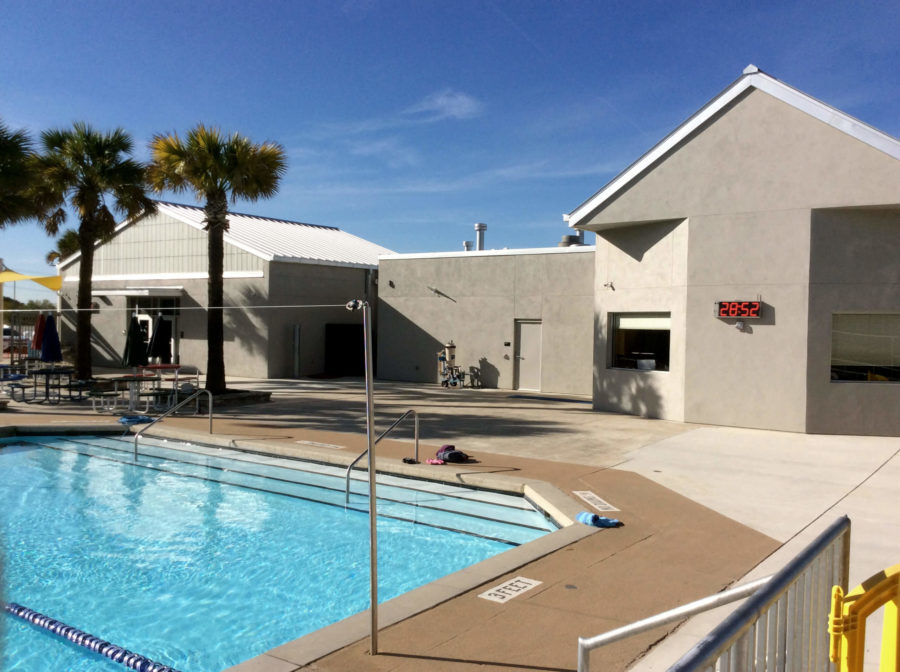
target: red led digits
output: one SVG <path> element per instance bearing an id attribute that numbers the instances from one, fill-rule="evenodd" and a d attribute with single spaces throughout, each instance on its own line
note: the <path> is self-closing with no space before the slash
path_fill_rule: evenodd
<path id="1" fill-rule="evenodd" d="M 746 301 L 735 300 L 731 301 L 717 301 L 717 317 L 728 318 L 760 318 L 761 306 L 761 301 Z"/>

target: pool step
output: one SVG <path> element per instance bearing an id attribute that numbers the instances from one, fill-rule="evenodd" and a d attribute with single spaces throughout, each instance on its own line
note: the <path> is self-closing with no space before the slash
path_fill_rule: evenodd
<path id="1" fill-rule="evenodd" d="M 382 516 L 468 533 L 515 545 L 526 543 L 557 527 L 522 497 L 446 484 L 378 474 L 378 514 Z M 173 442 L 145 438 L 140 445 L 139 464 L 144 467 L 256 489 L 269 491 L 337 506 L 345 507 L 345 469 L 341 467 L 194 444 L 172 448 Z M 119 461 L 132 461 L 133 440 L 111 437 L 69 437 L 52 439 L 48 437 L 23 437 L 23 441 Z M 367 471 L 361 470 L 352 472 L 349 510 L 368 511 Z"/>

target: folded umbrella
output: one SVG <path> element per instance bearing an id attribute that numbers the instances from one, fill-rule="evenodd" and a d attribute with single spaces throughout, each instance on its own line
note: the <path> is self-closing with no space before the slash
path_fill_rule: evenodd
<path id="1" fill-rule="evenodd" d="M 46 325 L 46 319 L 44 314 L 40 313 L 36 322 L 33 333 L 30 349 L 36 352 L 40 351 L 42 347 L 43 337 Z"/>
<path id="2" fill-rule="evenodd" d="M 62 357 L 61 346 L 55 319 L 52 314 L 46 318 L 41 347 L 41 361 L 49 363 L 58 362 L 62 362 Z"/>

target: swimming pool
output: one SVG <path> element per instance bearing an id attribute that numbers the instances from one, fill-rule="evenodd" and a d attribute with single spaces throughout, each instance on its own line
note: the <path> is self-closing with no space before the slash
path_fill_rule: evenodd
<path id="1" fill-rule="evenodd" d="M 184 672 L 216 672 L 368 607 L 368 522 L 366 498 L 356 493 L 345 510 L 341 469 L 280 459 L 199 446 L 176 450 L 161 440 L 142 444 L 139 466 L 131 464 L 131 442 L 102 437 L 21 437 L 0 440 L 0 522 L 5 540 L 4 602 L 16 602 Z M 387 477 L 379 486 L 379 593 L 383 601 L 541 535 L 556 528 L 520 498 L 443 486 L 422 490 L 417 482 Z M 123 670 L 121 666 L 4 614 L 5 642 L 1 669 L 25 672 Z M 364 483 L 357 482 L 354 492 L 364 492 Z"/>

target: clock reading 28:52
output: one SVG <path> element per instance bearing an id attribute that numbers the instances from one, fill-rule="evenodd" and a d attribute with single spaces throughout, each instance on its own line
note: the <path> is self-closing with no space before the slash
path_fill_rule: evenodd
<path id="1" fill-rule="evenodd" d="M 748 301 L 731 300 L 727 301 L 717 301 L 716 317 L 737 318 L 760 318 L 761 302 L 758 300 Z"/>

